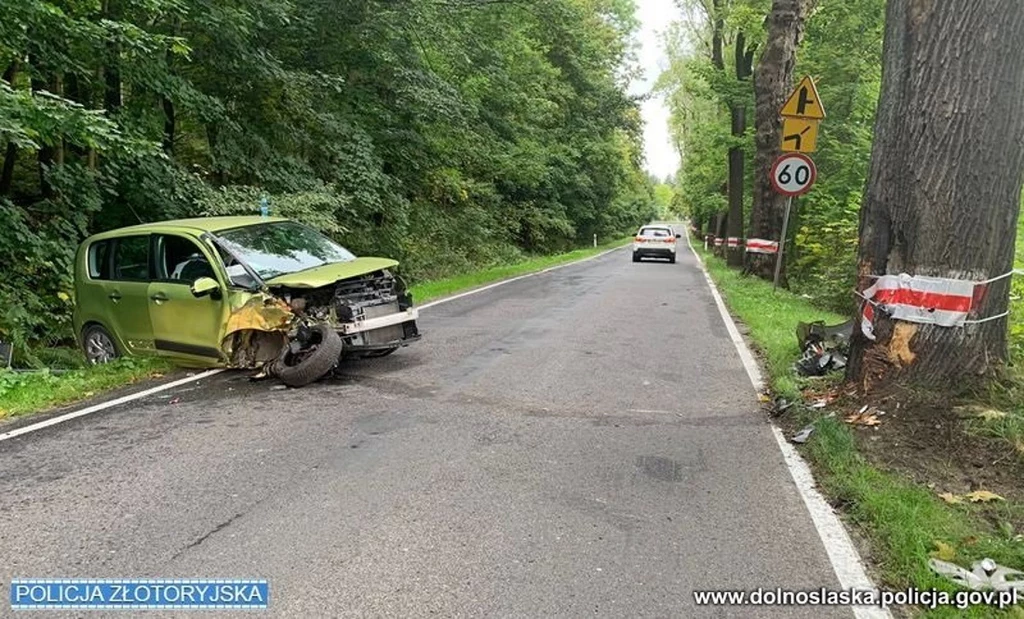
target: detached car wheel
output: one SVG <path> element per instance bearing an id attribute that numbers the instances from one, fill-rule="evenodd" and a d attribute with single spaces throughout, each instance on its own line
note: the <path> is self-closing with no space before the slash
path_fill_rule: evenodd
<path id="1" fill-rule="evenodd" d="M 271 373 L 288 386 L 299 387 L 307 385 L 317 380 L 333 369 L 338 364 L 342 351 L 343 343 L 340 337 L 329 325 L 321 323 L 312 327 L 308 340 L 300 350 L 294 352 L 291 346 L 285 348 L 271 368 Z"/>
<path id="2" fill-rule="evenodd" d="M 83 329 L 82 340 L 83 351 L 89 364 L 96 365 L 108 363 L 118 358 L 121 354 L 114 339 L 105 328 L 97 324 L 93 324 Z"/>

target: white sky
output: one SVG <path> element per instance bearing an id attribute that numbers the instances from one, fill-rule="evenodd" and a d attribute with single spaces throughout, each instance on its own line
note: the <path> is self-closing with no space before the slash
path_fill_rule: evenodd
<path id="1" fill-rule="evenodd" d="M 667 59 L 662 46 L 661 35 L 671 22 L 681 18 L 680 12 L 672 0 L 636 0 L 637 16 L 642 23 L 638 37 L 640 41 L 639 59 L 644 72 L 643 78 L 632 85 L 633 94 L 649 93 L 662 69 L 667 66 Z M 660 97 L 652 97 L 642 104 L 641 113 L 645 123 L 644 133 L 646 168 L 649 172 L 660 178 L 676 174 L 680 157 L 671 143 L 668 127 L 669 111 Z"/>

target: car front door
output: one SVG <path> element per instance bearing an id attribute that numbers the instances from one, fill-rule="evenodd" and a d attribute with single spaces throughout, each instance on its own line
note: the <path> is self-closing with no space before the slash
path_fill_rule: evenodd
<path id="1" fill-rule="evenodd" d="M 155 276 L 149 287 L 149 315 L 152 323 L 156 348 L 161 354 L 201 365 L 215 364 L 224 358 L 220 346 L 226 319 L 227 307 L 223 294 L 225 288 L 222 276 L 214 266 L 207 248 L 190 237 L 173 234 L 154 234 L 152 246 L 154 260 Z M 220 284 L 220 289 L 211 294 L 197 298 L 192 294 L 191 285 L 201 277 L 212 278 Z"/>
<path id="2" fill-rule="evenodd" d="M 114 238 L 110 279 L 101 283 L 106 297 L 107 309 L 104 313 L 110 325 L 131 353 L 146 353 L 155 350 L 149 314 L 148 288 L 150 281 L 149 235 L 135 235 Z"/>

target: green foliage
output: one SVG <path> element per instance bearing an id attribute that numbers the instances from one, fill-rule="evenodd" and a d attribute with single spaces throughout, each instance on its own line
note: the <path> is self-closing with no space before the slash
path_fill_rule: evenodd
<path id="1" fill-rule="evenodd" d="M 167 365 L 159 360 L 147 358 L 124 358 L 110 364 L 78 368 L 58 373 L 52 373 L 47 369 L 30 372 L 18 372 L 0 369 L 0 419 L 37 411 L 87 398 L 97 392 L 126 385 L 148 376 L 153 376 L 167 369 Z"/>
<path id="2" fill-rule="evenodd" d="M 74 246 L 90 233 L 134 223 L 186 216 L 256 212 L 261 195 L 269 196 L 274 213 L 298 218 L 332 235 L 358 253 L 396 256 L 411 278 L 434 278 L 519 259 L 523 254 L 555 252 L 624 232 L 656 214 L 651 183 L 641 170 L 641 126 L 637 102 L 626 94 L 627 79 L 634 73 L 632 34 L 637 25 L 632 0 L 556 0 L 539 4 L 418 0 L 355 0 L 341 10 L 330 0 L 89 0 L 0 0 L 0 72 L 0 157 L 11 174 L 0 183 L 0 261 L 17 267 L 0 282 L 0 338 L 14 341 L 20 362 L 40 366 L 39 345 L 69 341 L 70 269 Z"/>

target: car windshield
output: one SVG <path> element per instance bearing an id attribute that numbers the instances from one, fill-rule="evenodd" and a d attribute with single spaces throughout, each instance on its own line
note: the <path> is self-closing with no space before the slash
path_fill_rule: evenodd
<path id="1" fill-rule="evenodd" d="M 217 234 L 221 241 L 263 279 L 269 279 L 277 276 L 314 268 L 325 264 L 350 261 L 356 258 L 351 252 L 313 229 L 292 221 L 281 221 L 248 226 L 227 230 Z"/>

